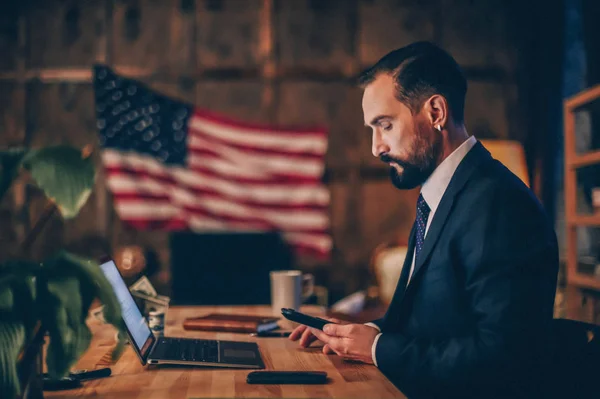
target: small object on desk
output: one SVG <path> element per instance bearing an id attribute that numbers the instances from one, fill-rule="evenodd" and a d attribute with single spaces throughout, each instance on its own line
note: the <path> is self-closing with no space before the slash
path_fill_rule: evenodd
<path id="1" fill-rule="evenodd" d="M 219 331 L 230 332 L 253 333 L 261 333 L 273 330 L 279 327 L 277 323 L 279 319 L 271 316 L 258 316 L 235 314 L 230 314 L 212 313 L 203 317 L 189 318 L 185 319 L 183 323 L 183 329 L 188 330 Z"/>
<path id="2" fill-rule="evenodd" d="M 81 381 L 77 378 L 69 376 L 59 379 L 54 379 L 50 377 L 47 373 L 43 373 L 43 391 L 57 391 L 73 389 L 78 388 L 82 386 Z"/>
<path id="3" fill-rule="evenodd" d="M 164 330 L 165 316 L 165 312 L 161 309 L 149 311 L 148 316 L 148 325 L 150 329 L 154 332 L 159 332 Z"/>
<path id="4" fill-rule="evenodd" d="M 85 370 L 87 369 L 71 371 L 70 377 L 75 378 L 81 381 L 102 378 L 111 376 L 111 369 L 107 367 L 99 369 L 91 370 Z"/>
<path id="5" fill-rule="evenodd" d="M 146 276 L 143 276 L 135 282 L 130 288 L 130 290 L 145 294 L 152 297 L 156 297 L 158 295 L 157 292 Z"/>
<path id="6" fill-rule="evenodd" d="M 323 371 L 256 371 L 248 373 L 247 377 L 247 383 L 250 384 L 325 384 L 327 381 L 327 373 Z"/>
<path id="7" fill-rule="evenodd" d="M 260 337 L 276 337 L 287 338 L 292 333 L 289 331 L 267 331 L 265 332 L 252 333 L 249 335 L 253 336 Z"/>

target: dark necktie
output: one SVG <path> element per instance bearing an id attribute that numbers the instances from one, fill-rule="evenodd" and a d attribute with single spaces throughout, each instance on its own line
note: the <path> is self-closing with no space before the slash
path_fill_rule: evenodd
<path id="1" fill-rule="evenodd" d="M 419 254 L 422 249 L 424 242 L 425 236 L 425 232 L 427 225 L 428 218 L 430 211 L 430 209 L 427 203 L 421 193 L 418 198 L 417 205 L 416 228 L 416 242 L 415 265 L 418 258 Z"/>
<path id="2" fill-rule="evenodd" d="M 417 203 L 417 214 L 415 222 L 415 242 L 414 265 L 415 265 L 423 245 L 425 233 L 425 229 L 427 225 L 427 221 L 430 211 L 430 209 L 423 197 L 420 194 Z M 404 289 L 406 288 L 412 271 L 412 265 L 408 264 L 403 267 L 400 277 L 398 286 Z"/>

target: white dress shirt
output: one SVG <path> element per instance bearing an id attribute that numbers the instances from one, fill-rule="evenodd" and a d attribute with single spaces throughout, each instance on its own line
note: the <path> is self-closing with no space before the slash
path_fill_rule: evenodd
<path id="1" fill-rule="evenodd" d="M 458 166 L 477 141 L 474 136 L 470 136 L 438 166 L 422 186 L 421 193 L 430 209 L 425 232 L 425 237 L 441 200 Z M 376 356 L 376 346 L 382 333 L 378 333 L 373 343 L 371 352 L 373 362 L 377 367 Z M 412 276 L 415 264 L 416 247 L 413 253 L 412 260 L 408 282 Z M 365 323 L 375 328 L 381 331 L 379 327 L 373 323 Z"/>

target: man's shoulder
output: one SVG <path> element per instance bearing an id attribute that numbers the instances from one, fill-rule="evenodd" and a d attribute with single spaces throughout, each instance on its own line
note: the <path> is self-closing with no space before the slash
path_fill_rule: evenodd
<path id="1" fill-rule="evenodd" d="M 541 206 L 538 199 L 530 188 L 517 176 L 501 163 L 493 158 L 479 166 L 467 183 L 462 193 L 466 197 L 476 197 L 473 199 L 482 203 L 493 202 L 499 203 L 504 198 L 504 203 L 509 205 L 515 202 L 522 203 L 528 203 Z"/>
<path id="2" fill-rule="evenodd" d="M 537 231 L 541 229 L 553 232 L 550 220 L 546 211 L 534 192 L 518 177 L 497 160 L 491 160 L 483 165 L 473 174 L 456 201 L 459 215 L 469 214 L 471 218 L 484 218 L 500 225 L 507 223 L 512 223 L 516 226 L 521 226 L 525 232 L 525 226 L 533 228 Z"/>

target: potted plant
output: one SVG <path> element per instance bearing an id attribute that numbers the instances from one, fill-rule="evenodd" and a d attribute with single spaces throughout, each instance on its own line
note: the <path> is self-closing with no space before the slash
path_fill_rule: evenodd
<path id="1" fill-rule="evenodd" d="M 41 397 L 41 365 L 43 341 L 46 335 L 49 339 L 45 359 L 49 375 L 53 378 L 63 378 L 89 346 L 92 335 L 86 323 L 89 309 L 96 298 L 104 304 L 104 319 L 117 328 L 119 337 L 125 337 L 119 302 L 99 267 L 94 261 L 57 249 L 55 254 L 42 262 L 34 261 L 29 252 L 32 243 L 39 234 L 44 224 L 56 213 L 67 219 L 75 217 L 90 195 L 95 179 L 95 168 L 87 148 L 82 151 L 68 146 L 54 146 L 34 150 L 14 149 L 0 152 L 0 200 L 8 192 L 12 182 L 22 174 L 41 189 L 50 203 L 18 249 L 3 248 L 2 251 L 11 251 L 8 261 L 0 264 L 0 397 Z M 113 357 L 118 357 L 122 350 L 124 342 L 120 340 L 115 347 Z"/>

